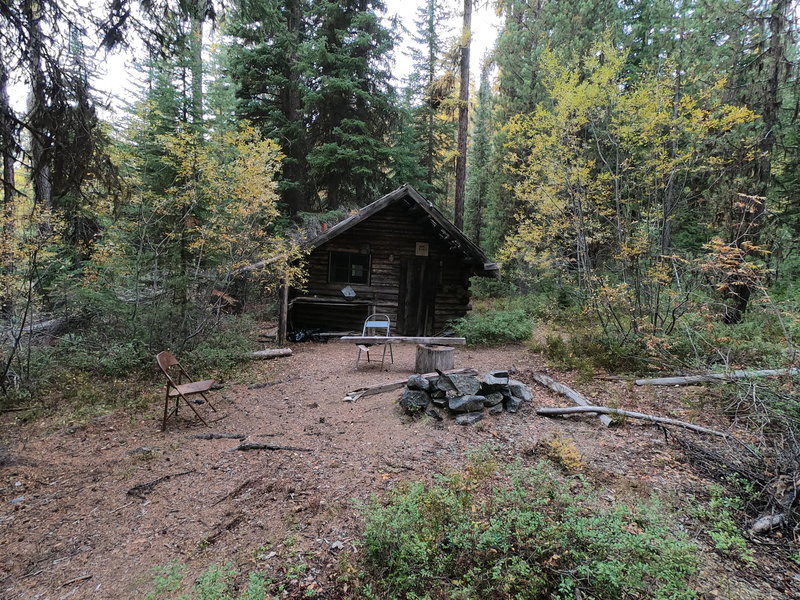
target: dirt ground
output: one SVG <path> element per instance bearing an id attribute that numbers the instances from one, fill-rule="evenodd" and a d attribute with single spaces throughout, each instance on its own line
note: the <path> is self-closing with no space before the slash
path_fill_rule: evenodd
<path id="1" fill-rule="evenodd" d="M 154 385 L 151 404 L 144 410 L 128 410 L 66 426 L 54 418 L 16 424 L 14 414 L 3 415 L 0 466 L 0 599 L 143 598 L 152 587 L 154 566 L 180 561 L 191 579 L 212 563 L 234 562 L 243 571 L 258 569 L 275 578 L 290 576 L 285 597 L 348 597 L 335 581 L 337 564 L 358 537 L 361 519 L 357 503 L 409 479 L 422 480 L 461 467 L 469 450 L 491 443 L 498 457 L 536 461 L 537 443 L 553 435 L 573 439 L 582 452 L 590 480 L 610 502 L 634 502 L 655 493 L 672 503 L 705 484 L 681 459 L 679 447 L 654 426 L 629 421 L 623 426 L 606 430 L 594 416 L 542 419 L 528 403 L 515 415 L 504 413 L 468 427 L 425 419 L 413 421 L 401 414 L 396 402 L 399 392 L 361 398 L 354 403 L 342 402 L 347 390 L 403 378 L 413 373 L 414 346 L 396 346 L 394 364 L 384 373 L 371 366 L 355 372 L 355 348 L 332 344 L 294 344 L 294 356 L 253 364 L 211 397 L 218 409 L 208 430 L 182 410 L 182 419 L 165 433 L 159 432 L 162 389 Z M 800 598 L 800 575 L 788 562 L 758 554 L 758 568 L 726 562 L 704 546 L 702 569 L 695 583 L 704 598 Z M 601 403 L 704 423 L 701 416 L 684 407 L 674 390 L 632 388 L 623 382 L 574 383 Z M 546 368 L 541 358 L 520 345 L 489 349 L 457 348 L 456 367 L 474 367 L 482 374 L 493 368 L 513 368 L 534 390 L 536 404 L 557 406 L 569 403 L 531 383 L 530 372 Z M 308 450 L 233 451 L 238 439 L 200 440 L 191 436 L 210 432 L 247 434 L 247 440 Z M 138 497 L 127 493 L 132 487 L 156 481 Z M 703 545 L 708 542 L 702 532 L 688 530 Z M 569 375 L 555 374 L 561 381 L 571 382 Z"/>

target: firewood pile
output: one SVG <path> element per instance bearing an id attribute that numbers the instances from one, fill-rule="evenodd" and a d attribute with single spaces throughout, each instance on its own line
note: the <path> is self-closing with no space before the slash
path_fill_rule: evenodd
<path id="1" fill-rule="evenodd" d="M 409 378 L 399 402 L 401 406 L 408 414 L 415 415 L 425 414 L 439 421 L 443 420 L 443 414 L 449 414 L 455 417 L 455 422 L 460 425 L 470 425 L 483 419 L 486 414 L 495 415 L 504 412 L 516 413 L 523 402 L 530 402 L 533 398 L 531 390 L 524 383 L 510 378 L 509 372 L 502 370 L 490 371 L 481 381 L 474 375 L 441 373 L 437 376 L 429 377 L 414 375 Z"/>

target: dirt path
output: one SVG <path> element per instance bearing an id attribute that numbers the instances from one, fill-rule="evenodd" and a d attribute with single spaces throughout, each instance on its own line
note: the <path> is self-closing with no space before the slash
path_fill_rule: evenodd
<path id="1" fill-rule="evenodd" d="M 365 500 L 407 479 L 424 479 L 460 467 L 468 450 L 493 442 L 508 459 L 532 460 L 537 441 L 555 433 L 576 440 L 591 474 L 607 484 L 609 498 L 623 501 L 647 496 L 652 490 L 666 495 L 693 485 L 692 476 L 658 428 L 634 423 L 609 431 L 589 416 L 556 421 L 536 417 L 528 404 L 517 414 L 488 417 L 474 427 L 459 427 L 451 421 L 409 421 L 396 406 L 397 393 L 366 397 L 352 404 L 341 401 L 347 390 L 402 378 L 412 373 L 414 347 L 396 347 L 394 364 L 387 373 L 371 368 L 354 372 L 355 350 L 338 344 L 298 344 L 292 357 L 256 364 L 214 396 L 218 410 L 210 431 L 187 419 L 165 433 L 159 432 L 160 389 L 154 389 L 151 406 L 143 412 L 120 412 L 81 425 L 52 430 L 52 420 L 14 426 L 13 416 L 5 415 L 3 445 L 8 449 L 0 464 L 0 598 L 142 598 L 152 586 L 152 567 L 180 560 L 194 576 L 210 564 L 232 561 L 244 570 L 257 568 L 278 577 L 295 565 L 303 564 L 289 588 L 291 598 L 311 589 L 334 596 L 346 595 L 329 579 L 340 556 L 357 536 L 361 520 L 354 500 Z M 494 368 L 516 368 L 524 382 L 527 373 L 543 366 L 539 358 L 520 346 L 496 349 L 458 349 L 456 367 L 472 366 L 482 373 Z M 627 390 L 623 384 L 605 384 L 600 399 L 625 394 L 625 407 L 685 418 L 683 409 L 669 410 L 654 391 Z M 247 434 L 249 441 L 302 448 L 309 451 L 233 451 L 238 439 L 199 440 L 191 436 L 210 432 Z M 564 402 L 536 388 L 536 403 L 560 406 Z M 754 597 L 772 597 L 761 582 L 751 582 Z M 137 496 L 127 493 L 132 487 L 160 480 Z M 708 590 L 722 587 L 709 580 Z"/>

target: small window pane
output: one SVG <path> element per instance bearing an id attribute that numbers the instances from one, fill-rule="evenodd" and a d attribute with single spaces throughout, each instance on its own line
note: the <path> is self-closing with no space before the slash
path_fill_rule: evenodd
<path id="1" fill-rule="evenodd" d="M 330 268 L 329 273 L 331 282 L 340 283 L 346 283 L 367 284 L 369 281 L 369 268 L 370 256 L 363 254 L 336 252 L 331 252 L 330 257 Z"/>

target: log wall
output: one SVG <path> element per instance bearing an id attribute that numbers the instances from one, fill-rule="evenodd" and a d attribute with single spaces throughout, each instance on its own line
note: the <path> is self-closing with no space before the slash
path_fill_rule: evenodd
<path id="1" fill-rule="evenodd" d="M 366 317 L 370 312 L 387 313 L 392 321 L 393 333 L 405 333 L 395 330 L 397 323 L 400 287 L 401 260 L 405 257 L 415 258 L 417 241 L 429 243 L 428 259 L 438 264 L 438 282 L 436 288 L 433 330 L 425 333 L 432 335 L 444 329 L 448 322 L 465 315 L 469 309 L 469 277 L 474 274 L 474 269 L 466 263 L 463 254 L 453 251 L 436 233 L 423 214 L 415 218 L 406 203 L 400 201 L 375 214 L 312 251 L 306 262 L 308 273 L 307 289 L 301 293 L 295 290 L 291 292 L 290 328 L 318 327 L 328 331 L 360 331 Z M 358 296 L 354 301 L 346 302 L 339 291 L 347 284 L 329 282 L 329 255 L 330 251 L 361 253 L 369 253 L 371 257 L 369 284 L 350 284 Z"/>

